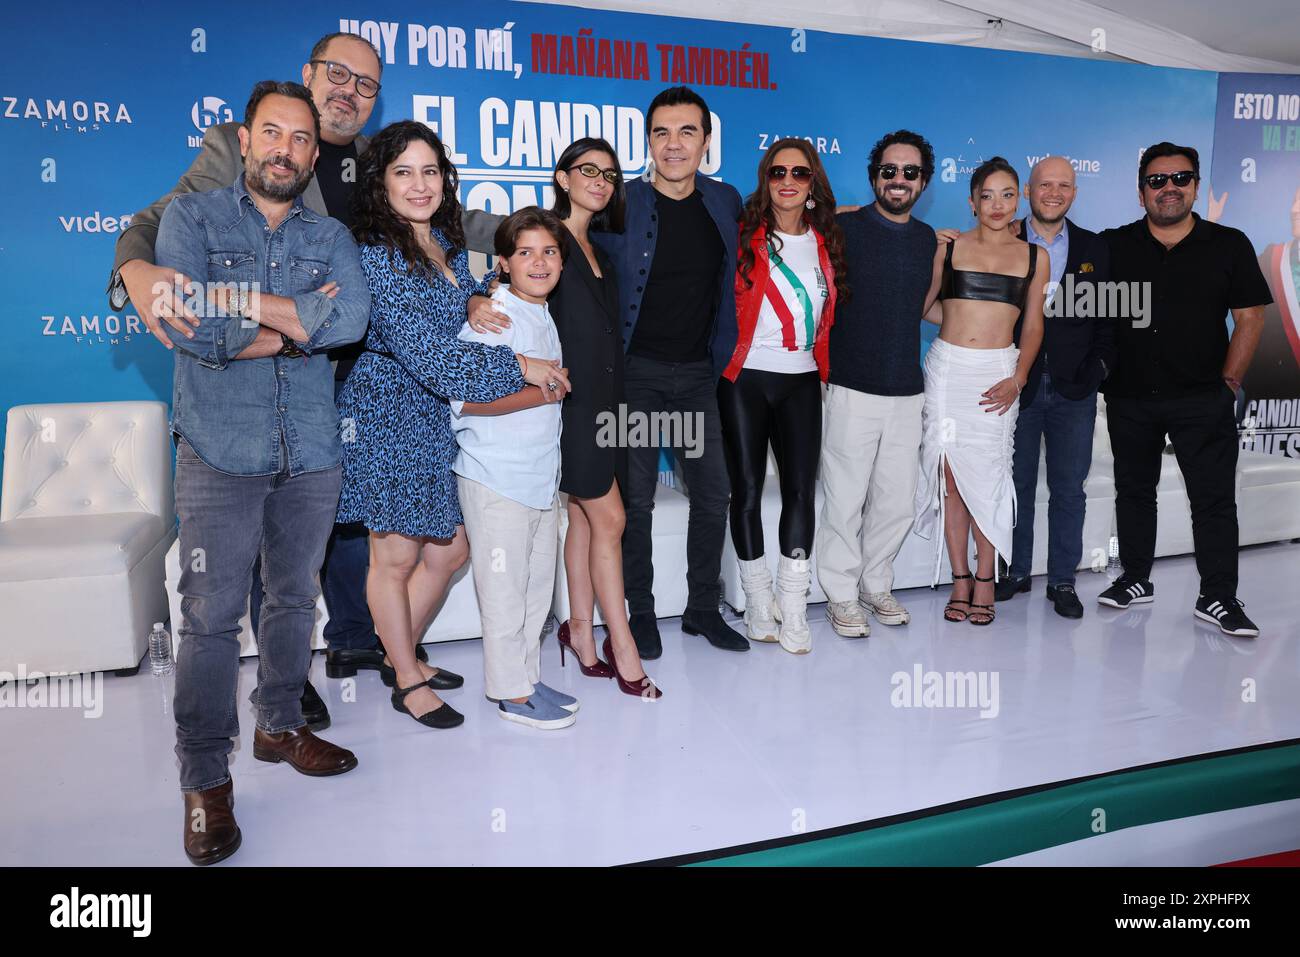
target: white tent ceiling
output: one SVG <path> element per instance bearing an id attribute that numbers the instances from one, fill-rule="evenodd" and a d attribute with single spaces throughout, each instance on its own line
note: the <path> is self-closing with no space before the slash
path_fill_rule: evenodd
<path id="1" fill-rule="evenodd" d="M 1300 73 L 1300 4 L 1293 0 L 988 0 L 712 0 L 583 0 L 565 5 L 756 24 L 1064 55 L 1112 58 L 1157 65 L 1235 72 Z M 1104 30 L 1105 52 L 1093 50 L 1098 30 Z"/>

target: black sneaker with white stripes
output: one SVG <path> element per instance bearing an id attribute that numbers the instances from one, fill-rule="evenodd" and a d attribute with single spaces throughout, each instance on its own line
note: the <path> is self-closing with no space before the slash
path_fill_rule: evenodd
<path id="1" fill-rule="evenodd" d="M 1236 637 L 1258 637 L 1259 628 L 1245 615 L 1243 603 L 1235 598 L 1223 600 L 1200 596 L 1195 604 L 1194 617 L 1217 625 L 1224 634 Z"/>
<path id="2" fill-rule="evenodd" d="M 1100 604 L 1122 609 L 1136 603 L 1151 603 L 1154 599 L 1154 587 L 1151 581 L 1122 576 L 1107 589 L 1102 592 L 1097 599 Z"/>

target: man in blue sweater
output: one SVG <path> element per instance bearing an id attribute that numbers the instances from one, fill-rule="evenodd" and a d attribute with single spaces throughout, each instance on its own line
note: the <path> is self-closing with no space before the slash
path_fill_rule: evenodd
<path id="1" fill-rule="evenodd" d="M 872 149 L 869 171 L 877 202 L 837 217 L 845 238 L 845 254 L 852 295 L 839 306 L 829 338 L 829 365 L 821 470 L 824 498 L 815 544 L 819 581 L 828 598 L 827 615 L 836 633 L 846 638 L 869 635 L 868 611 L 886 625 L 906 624 L 911 616 L 892 594 L 894 560 L 913 522 L 913 499 L 918 479 L 923 383 L 920 361 L 920 326 L 925 297 L 930 284 L 936 243 L 935 231 L 910 213 L 934 174 L 932 146 L 915 132 L 900 130 L 884 136 Z"/>

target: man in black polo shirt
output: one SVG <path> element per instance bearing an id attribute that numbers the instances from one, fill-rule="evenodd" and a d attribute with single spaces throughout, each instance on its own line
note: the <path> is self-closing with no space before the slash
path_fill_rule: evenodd
<path id="1" fill-rule="evenodd" d="M 1236 393 L 1257 345 L 1262 328 L 1264 306 L 1272 301 L 1249 238 L 1238 230 L 1205 221 L 1192 212 L 1200 177 L 1197 150 L 1162 141 L 1145 151 L 1139 165 L 1139 199 L 1148 213 L 1142 220 L 1101 233 L 1110 246 L 1112 280 L 1131 284 L 1146 283 L 1149 308 L 1145 319 L 1117 321 L 1117 367 L 1103 387 L 1114 462 L 1118 535 L 1124 575 L 1098 597 L 1101 604 L 1119 608 L 1153 600 L 1152 569 L 1157 524 L 1156 494 L 1166 433 L 1172 442 L 1191 505 L 1196 562 L 1202 582 L 1194 616 L 1217 624 L 1226 635 L 1255 637 L 1260 633 L 1236 596 L 1238 580 L 1238 529 L 1235 498 L 1235 471 L 1239 447 L 1234 410 Z M 1231 309 L 1235 325 L 1230 341 L 1224 317 Z"/>

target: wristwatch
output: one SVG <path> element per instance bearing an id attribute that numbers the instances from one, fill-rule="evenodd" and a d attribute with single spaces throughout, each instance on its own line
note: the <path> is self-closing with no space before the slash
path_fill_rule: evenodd
<path id="1" fill-rule="evenodd" d="M 119 269 L 112 272 L 108 289 L 110 307 L 115 311 L 120 311 L 128 304 L 129 297 Z"/>
<path id="2" fill-rule="evenodd" d="M 277 354 L 277 356 L 286 357 L 302 357 L 308 354 L 300 349 L 291 337 L 284 333 L 280 333 L 283 343 L 281 350 Z"/>

